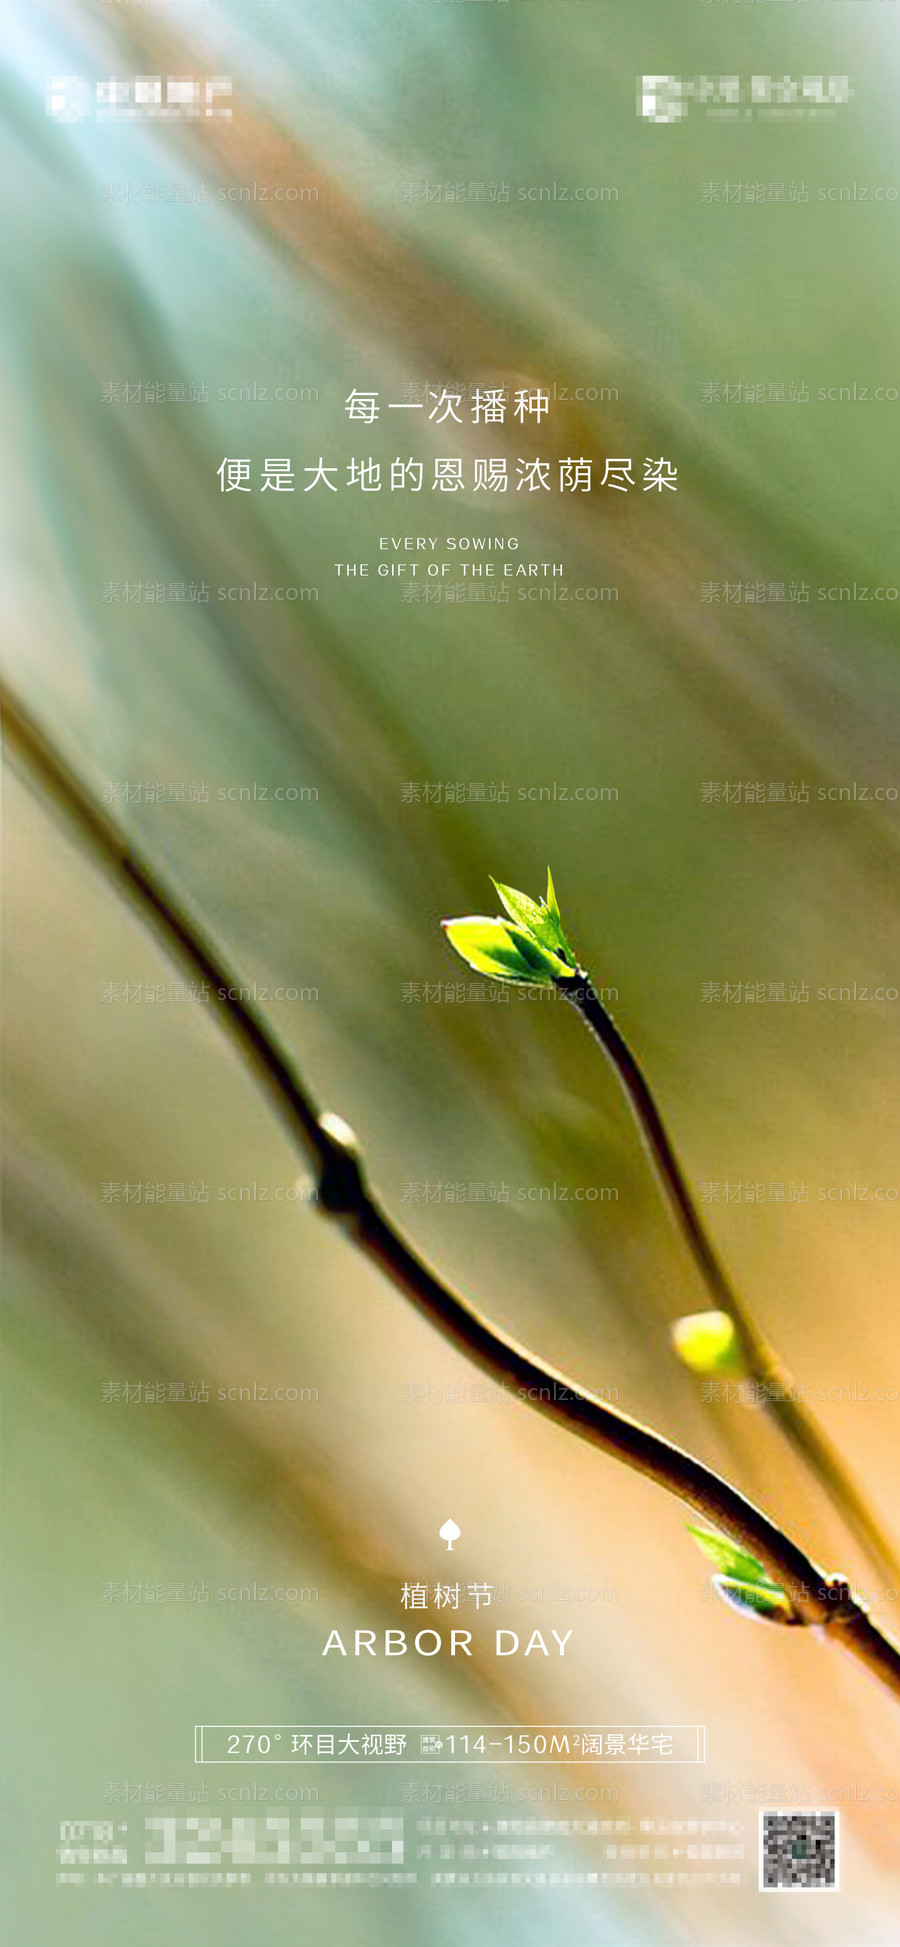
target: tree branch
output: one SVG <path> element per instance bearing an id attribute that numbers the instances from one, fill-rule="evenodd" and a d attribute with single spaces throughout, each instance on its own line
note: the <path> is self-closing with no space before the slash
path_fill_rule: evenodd
<path id="1" fill-rule="evenodd" d="M 168 891 L 149 864 L 126 840 L 14 699 L 0 688 L 4 725 L 9 745 L 105 866 L 114 883 L 129 894 L 165 944 L 185 966 L 210 984 L 213 1005 L 270 1095 L 284 1123 L 319 1172 L 318 1207 L 467 1358 L 539 1412 L 660 1485 L 759 1558 L 775 1580 L 785 1587 L 800 1622 L 821 1625 L 900 1699 L 900 1648 L 871 1618 L 845 1585 L 829 1578 L 779 1526 L 714 1471 L 659 1434 L 575 1384 L 492 1327 L 421 1259 L 382 1209 L 367 1185 L 352 1133 L 335 1116 L 321 1115 L 306 1085 L 254 1007 L 232 998 L 241 983 L 194 923 L 179 912 Z"/>
<path id="2" fill-rule="evenodd" d="M 797 1400 L 795 1383 L 765 1339 L 731 1281 L 705 1229 L 676 1152 L 642 1067 L 585 974 L 576 986 L 562 979 L 556 983 L 559 992 L 571 1003 L 612 1062 L 631 1107 L 646 1147 L 655 1163 L 677 1221 L 716 1305 L 732 1318 L 742 1358 L 749 1376 L 762 1386 L 765 1406 L 795 1451 L 799 1453 L 844 1520 L 847 1527 L 891 1585 L 900 1583 L 900 1565 L 889 1541 L 865 1499 L 813 1415 Z"/>

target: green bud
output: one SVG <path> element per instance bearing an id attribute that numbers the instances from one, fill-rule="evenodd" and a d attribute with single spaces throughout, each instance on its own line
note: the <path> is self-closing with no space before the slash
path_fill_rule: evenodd
<path id="1" fill-rule="evenodd" d="M 509 919 L 476 916 L 442 922 L 451 944 L 468 964 L 479 972 L 501 980 L 546 983 L 559 979 L 575 979 L 580 972 L 574 953 L 562 927 L 551 876 L 548 871 L 548 895 L 546 901 L 537 902 L 515 889 L 492 880 Z"/>
<path id="2" fill-rule="evenodd" d="M 720 1572 L 712 1577 L 714 1587 L 721 1598 L 743 1614 L 785 1625 L 798 1624 L 801 1619 L 783 1588 L 771 1578 L 763 1564 L 747 1550 L 727 1537 L 688 1523 L 688 1529 L 705 1555 L 713 1561 Z"/>
<path id="3" fill-rule="evenodd" d="M 685 1316 L 676 1321 L 670 1330 L 674 1347 L 681 1361 L 693 1372 L 706 1375 L 711 1373 L 736 1370 L 742 1366 L 741 1350 L 736 1328 L 729 1314 L 720 1310 L 711 1310 Z"/>
<path id="4" fill-rule="evenodd" d="M 782 1589 L 765 1584 L 740 1582 L 736 1579 L 720 1575 L 712 1577 L 714 1587 L 722 1600 L 745 1616 L 786 1626 L 796 1626 L 801 1620 Z"/>

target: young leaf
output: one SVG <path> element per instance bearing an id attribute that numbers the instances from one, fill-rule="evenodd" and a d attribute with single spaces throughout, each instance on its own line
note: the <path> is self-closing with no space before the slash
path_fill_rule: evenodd
<path id="1" fill-rule="evenodd" d="M 672 1327 L 672 1340 L 678 1356 L 689 1369 L 699 1374 L 705 1374 L 738 1369 L 741 1364 L 740 1346 L 734 1323 L 728 1313 L 720 1310 L 710 1310 L 680 1318 Z"/>
<path id="2" fill-rule="evenodd" d="M 578 969 L 577 957 L 562 927 L 561 917 L 550 870 L 548 866 L 548 875 L 547 894 L 543 904 L 544 909 L 556 928 L 559 951 L 565 954 L 575 968 Z"/>
<path id="3" fill-rule="evenodd" d="M 503 919 L 474 916 L 442 923 L 451 945 L 474 970 L 501 980 L 548 984 L 553 978 L 571 976 L 571 970 L 564 962 L 534 939 L 530 933 Z"/>
<path id="4" fill-rule="evenodd" d="M 492 878 L 492 882 L 504 907 L 512 920 L 533 934 L 535 938 L 552 948 L 556 946 L 558 939 L 558 932 L 549 913 L 525 894 L 504 885 Z"/>
<path id="5" fill-rule="evenodd" d="M 721 1598 L 729 1605 L 745 1615 L 749 1615 L 758 1620 L 770 1621 L 785 1626 L 791 1626 L 799 1623 L 800 1619 L 783 1590 L 774 1585 L 744 1582 L 729 1576 L 717 1575 L 712 1578 L 714 1587 Z"/>
<path id="6" fill-rule="evenodd" d="M 702 1529 L 688 1522 L 688 1530 L 693 1536 L 701 1549 L 714 1563 L 725 1577 L 783 1592 L 770 1576 L 762 1563 L 750 1553 L 728 1538 L 707 1529 Z"/>
<path id="7" fill-rule="evenodd" d="M 475 971 L 502 980 L 546 984 L 557 978 L 574 978 L 573 969 L 525 929 L 505 920 L 480 916 L 441 922 L 450 944 Z"/>
<path id="8" fill-rule="evenodd" d="M 464 961 L 477 972 L 501 980 L 530 982 L 535 979 L 532 962 L 523 956 L 513 938 L 509 923 L 500 919 L 481 916 L 442 921 L 442 925 L 449 942 Z"/>
<path id="9" fill-rule="evenodd" d="M 539 904 L 523 893 L 491 879 L 503 905 L 513 921 L 525 928 L 537 941 L 559 955 L 566 962 L 569 972 L 576 970 L 576 958 L 563 930 L 555 900 L 552 906 L 546 900 Z M 548 876 L 548 889 L 552 892 L 552 883 Z"/>

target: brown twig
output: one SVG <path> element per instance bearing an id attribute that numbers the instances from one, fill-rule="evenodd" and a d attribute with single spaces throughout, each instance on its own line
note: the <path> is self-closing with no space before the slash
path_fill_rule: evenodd
<path id="1" fill-rule="evenodd" d="M 129 892 L 170 950 L 211 988 L 211 1001 L 268 1091 L 285 1124 L 319 1172 L 318 1205 L 392 1282 L 466 1357 L 533 1408 L 666 1489 L 759 1558 L 774 1579 L 787 1589 L 799 1622 L 822 1625 L 900 1699 L 900 1648 L 872 1619 L 846 1586 L 827 1576 L 777 1524 L 714 1471 L 659 1434 L 581 1388 L 492 1327 L 417 1255 L 369 1190 L 352 1133 L 334 1117 L 320 1114 L 306 1085 L 253 1006 L 234 998 L 240 983 L 197 926 L 178 911 L 165 886 L 149 864 L 126 840 L 12 697 L 0 690 L 5 731 L 10 746 L 89 844 L 116 882 Z"/>
<path id="2" fill-rule="evenodd" d="M 676 1218 L 714 1302 L 732 1318 L 742 1362 L 749 1376 L 761 1386 L 764 1405 L 795 1451 L 800 1454 L 862 1548 L 892 1585 L 900 1584 L 900 1565 L 889 1541 L 856 1484 L 813 1415 L 797 1400 L 795 1382 L 765 1339 L 726 1272 L 701 1219 L 674 1146 L 642 1067 L 585 973 L 576 984 L 560 979 L 556 984 L 559 992 L 573 1005 L 614 1066 Z"/>

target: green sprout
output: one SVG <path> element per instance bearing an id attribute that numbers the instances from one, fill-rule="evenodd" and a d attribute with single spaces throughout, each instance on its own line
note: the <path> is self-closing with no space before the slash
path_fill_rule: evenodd
<path id="1" fill-rule="evenodd" d="M 723 1535 L 688 1523 L 688 1528 L 704 1554 L 715 1563 L 719 1571 L 712 1579 L 717 1594 L 729 1605 L 744 1615 L 786 1626 L 797 1625 L 800 1619 L 785 1590 L 770 1577 L 763 1564 L 748 1551 Z"/>
<path id="2" fill-rule="evenodd" d="M 538 904 L 526 894 L 492 880 L 508 918 L 475 915 L 441 922 L 450 944 L 465 962 L 476 972 L 507 983 L 550 984 L 560 980 L 573 982 L 582 976 L 573 951 L 563 930 L 551 874 L 548 869 L 547 897 Z"/>

